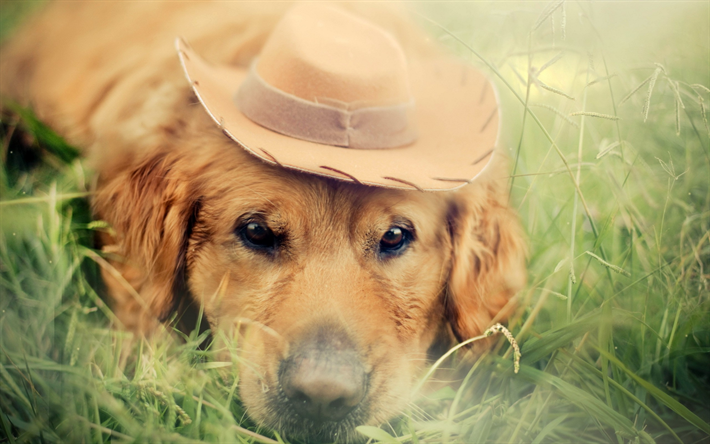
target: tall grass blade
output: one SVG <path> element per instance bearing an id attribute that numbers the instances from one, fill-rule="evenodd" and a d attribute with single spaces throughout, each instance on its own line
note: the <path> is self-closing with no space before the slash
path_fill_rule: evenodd
<path id="1" fill-rule="evenodd" d="M 521 350 L 522 356 L 522 363 L 532 364 L 553 353 L 559 348 L 566 347 L 575 339 L 581 337 L 598 326 L 600 317 L 598 313 L 577 320 L 573 323 L 559 328 L 549 332 L 544 336 L 538 339 L 530 339 L 526 341 Z"/>
<path id="2" fill-rule="evenodd" d="M 596 84 L 603 81 L 607 81 L 613 78 L 617 77 L 617 74 L 610 74 L 610 75 L 598 78 L 587 83 L 585 87 L 588 87 Z"/>
<path id="3" fill-rule="evenodd" d="M 23 125 L 27 127 L 28 132 L 36 138 L 40 144 L 46 148 L 63 162 L 69 164 L 79 157 L 80 151 L 69 144 L 60 136 L 45 124 L 39 120 L 31 110 L 11 101 L 5 101 L 3 104 L 19 116 Z"/>
<path id="4" fill-rule="evenodd" d="M 567 22 L 566 5 L 566 1 L 563 1 L 562 5 L 561 20 L 562 39 L 566 41 L 566 28 Z"/>
<path id="5" fill-rule="evenodd" d="M 611 144 L 605 148 L 603 149 L 597 154 L 596 159 L 599 159 L 611 152 L 613 149 L 621 145 L 621 142 L 618 142 L 618 141 Z"/>
<path id="6" fill-rule="evenodd" d="M 269 438 L 249 430 L 237 425 L 233 425 L 231 428 L 237 432 L 240 435 L 248 437 L 255 442 L 266 444 L 279 444 L 278 441 Z"/>
<path id="7" fill-rule="evenodd" d="M 571 100 L 575 100 L 575 98 L 560 90 L 556 88 L 552 87 L 537 79 L 537 80 L 536 84 L 543 89 L 549 91 L 567 98 Z"/>
<path id="8" fill-rule="evenodd" d="M 545 8 L 536 22 L 532 28 L 533 31 L 538 29 L 553 13 L 563 5 L 565 0 L 560 0 L 555 3 L 551 3 Z"/>
<path id="9" fill-rule="evenodd" d="M 385 431 L 379 428 L 370 426 L 358 426 L 356 429 L 357 431 L 365 436 L 378 442 L 389 443 L 397 443 L 400 442 L 391 435 Z"/>
<path id="10" fill-rule="evenodd" d="M 621 384 L 613 379 L 608 379 L 609 383 L 613 385 L 618 390 L 635 403 L 642 407 L 647 412 L 673 436 L 675 440 L 682 444 L 683 442 L 679 436 L 675 432 L 663 419 L 659 417 L 657 413 L 627 389 Z M 592 364 L 574 355 L 566 353 L 571 356 L 574 361 L 582 366 L 596 375 L 601 376 L 601 371 Z"/>
<path id="11" fill-rule="evenodd" d="M 658 77 L 663 69 L 660 65 L 654 72 L 651 76 L 643 109 L 644 118 L 644 122 L 648 121 L 647 120 L 650 107 L 652 94 Z"/>
<path id="12" fill-rule="evenodd" d="M 623 436 L 632 438 L 638 437 L 644 441 L 651 443 L 655 442 L 649 435 L 642 431 L 636 430 L 632 422 L 627 418 L 616 411 L 600 400 L 589 393 L 551 374 L 524 365 L 521 367 L 520 376 L 538 384 L 543 384 L 551 386 L 557 389 L 560 395 L 580 408 L 602 423 L 614 428 L 615 431 Z"/>
<path id="13" fill-rule="evenodd" d="M 700 109 L 702 118 L 708 135 L 709 138 L 710 136 L 710 124 L 708 123 L 708 119 L 706 114 L 706 110 L 705 106 L 704 101 L 701 100 L 699 104 L 700 104 Z"/>
<path id="14" fill-rule="evenodd" d="M 645 85 L 650 82 L 653 76 L 650 76 L 647 78 L 635 88 L 625 96 L 623 97 L 619 103 L 620 106 L 624 103 Z"/>
<path id="15" fill-rule="evenodd" d="M 73 193 L 58 194 L 53 196 L 36 196 L 16 199 L 8 200 L 0 200 L 0 207 L 19 205 L 28 205 L 40 203 L 49 203 L 53 201 L 64 201 L 87 197 L 92 194 L 89 192 L 77 192 Z"/>
<path id="16" fill-rule="evenodd" d="M 552 65 L 558 61 L 563 57 L 563 53 L 561 52 L 555 56 L 547 62 L 540 67 L 536 74 L 539 76 L 542 72 Z"/>
<path id="17" fill-rule="evenodd" d="M 633 379 L 649 393 L 655 398 L 689 422 L 704 432 L 710 435 L 710 425 L 692 412 L 686 407 L 663 391 L 639 376 L 628 368 L 617 358 L 604 350 L 596 349 L 621 370 Z"/>
<path id="18" fill-rule="evenodd" d="M 685 109 L 685 106 L 680 95 L 679 87 L 678 83 L 667 77 L 666 78 L 674 93 L 677 102 L 680 106 L 681 108 Z"/>
<path id="19" fill-rule="evenodd" d="M 564 113 L 551 105 L 547 104 L 539 103 L 530 103 L 529 106 L 538 107 L 547 109 L 551 111 L 563 119 L 563 120 L 576 128 L 579 128 L 579 124 L 573 120 L 569 118 L 569 116 Z"/>
<path id="20" fill-rule="evenodd" d="M 627 276 L 632 275 L 627 271 L 620 267 L 610 263 L 604 260 L 595 254 L 590 251 L 583 252 L 589 256 L 590 256 L 609 269 L 615 272 Z"/>
<path id="21" fill-rule="evenodd" d="M 546 436 L 562 423 L 563 421 L 567 419 L 569 415 L 564 414 L 551 421 L 545 426 L 531 443 L 532 444 L 538 444 L 542 443 Z"/>
<path id="22" fill-rule="evenodd" d="M 12 444 L 16 444 L 15 438 L 12 432 L 12 427 L 5 413 L 4 409 L 0 411 L 0 419 L 2 423 L 3 428 L 5 432 L 6 439 Z"/>
<path id="23" fill-rule="evenodd" d="M 581 111 L 577 112 L 570 113 L 570 116 L 586 116 L 605 119 L 615 121 L 620 119 L 619 117 L 615 116 L 608 115 L 595 112 Z"/>

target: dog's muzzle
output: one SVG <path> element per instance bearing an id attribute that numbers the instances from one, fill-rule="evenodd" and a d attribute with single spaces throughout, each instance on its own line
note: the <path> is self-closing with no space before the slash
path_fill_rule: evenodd
<path id="1" fill-rule="evenodd" d="M 368 377 L 359 355 L 348 335 L 341 330 L 326 325 L 313 329 L 309 329 L 312 333 L 296 343 L 291 349 L 290 356 L 281 362 L 279 374 L 279 384 L 295 414 L 318 423 L 337 422 L 342 420 L 352 411 L 356 409 L 365 396 L 368 385 Z"/>

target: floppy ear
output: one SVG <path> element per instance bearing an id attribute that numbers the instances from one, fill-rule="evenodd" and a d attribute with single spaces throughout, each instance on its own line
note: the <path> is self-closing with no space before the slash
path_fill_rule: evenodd
<path id="1" fill-rule="evenodd" d="M 494 319 L 505 320 L 515 306 L 510 300 L 523 286 L 526 280 L 526 270 L 525 266 L 526 246 L 518 216 L 507 204 L 507 193 L 504 184 L 497 184 L 489 179 L 466 186 L 455 194 L 450 208 L 449 225 L 453 246 L 453 259 L 448 284 L 446 299 L 446 315 L 456 337 L 460 341 L 479 335 L 489 327 Z"/>
<path id="2" fill-rule="evenodd" d="M 128 329 L 148 333 L 156 326 L 158 320 L 164 321 L 189 298 L 186 280 L 186 254 L 190 237 L 199 217 L 200 199 L 192 183 L 183 176 L 181 165 L 183 161 L 176 152 L 158 152 L 121 170 L 118 174 L 100 178 L 101 184 L 93 202 L 96 215 L 110 224 L 116 233 L 109 240 L 105 235 L 103 241 L 115 245 L 105 245 L 103 250 L 112 253 L 110 261 L 115 270 L 106 267 L 102 271 L 107 288 L 114 303 L 115 313 Z M 135 291 L 128 289 L 125 280 Z M 116 276 L 116 270 L 123 276 Z"/>

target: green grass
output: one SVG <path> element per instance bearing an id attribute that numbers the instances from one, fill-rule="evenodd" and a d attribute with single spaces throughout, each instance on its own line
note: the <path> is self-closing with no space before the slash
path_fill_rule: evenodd
<path id="1" fill-rule="evenodd" d="M 521 372 L 515 374 L 509 344 L 502 336 L 494 349 L 471 367 L 459 389 L 444 389 L 413 402 L 405 415 L 380 429 L 362 428 L 375 442 L 526 443 L 576 442 L 623 443 L 710 442 L 710 130 L 707 119 L 710 96 L 710 6 L 700 3 L 552 3 L 471 3 L 417 6 L 422 24 L 458 53 L 486 71 L 497 84 L 504 117 L 501 145 L 511 156 L 511 203 L 519 210 L 530 239 L 529 284 L 520 294 L 521 308 L 508 324 L 522 348 Z M 0 442 L 183 442 L 279 442 L 282 438 L 249 422 L 238 400 L 234 373 L 221 371 L 234 363 L 214 360 L 214 350 L 200 351 L 196 334 L 177 342 L 162 334 L 150 340 L 132 341 L 128 334 L 109 328 L 116 320 L 101 299 L 96 252 L 92 250 L 92 230 L 107 229 L 91 220 L 87 202 L 88 175 L 75 151 L 23 109 L 3 113 L 0 228 Z"/>

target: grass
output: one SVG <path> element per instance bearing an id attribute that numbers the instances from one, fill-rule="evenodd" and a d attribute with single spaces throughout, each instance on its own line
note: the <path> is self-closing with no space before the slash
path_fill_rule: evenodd
<path id="1" fill-rule="evenodd" d="M 503 336 L 491 352 L 471 366 L 459 388 L 445 388 L 413 402 L 404 416 L 380 427 L 360 429 L 374 442 L 527 443 L 573 442 L 616 443 L 709 442 L 710 438 L 710 134 L 707 117 L 710 100 L 710 10 L 706 3 L 578 3 L 555 1 L 548 3 L 512 3 L 417 4 L 422 24 L 466 59 L 483 68 L 497 84 L 504 117 L 501 145 L 511 158 L 511 204 L 518 208 L 530 239 L 529 284 L 519 296 L 522 306 L 507 325 L 523 349 L 520 373 L 513 372 L 512 350 Z M 234 363 L 214 360 L 214 350 L 201 351 L 196 333 L 181 342 L 170 340 L 166 333 L 150 340 L 133 341 L 128 334 L 109 328 L 117 320 L 100 298 L 99 253 L 92 250 L 92 231 L 108 228 L 91 220 L 87 199 L 89 176 L 76 152 L 24 109 L 11 108 L 2 115 L 2 169 L 0 183 L 0 442 L 282 442 L 281 436 L 250 423 L 239 403 L 235 375 L 221 371 Z"/>

